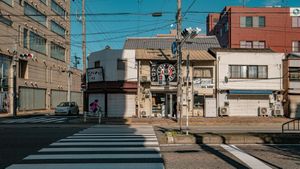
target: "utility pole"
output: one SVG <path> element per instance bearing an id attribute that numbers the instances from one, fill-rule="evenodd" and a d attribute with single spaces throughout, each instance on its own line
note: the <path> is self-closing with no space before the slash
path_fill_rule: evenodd
<path id="1" fill-rule="evenodd" d="M 177 23 L 177 35 L 176 39 L 177 43 L 177 52 L 178 56 L 177 61 L 177 79 L 178 83 L 177 88 L 177 114 L 179 111 L 179 118 L 180 132 L 182 129 L 182 82 L 181 69 L 182 59 L 181 42 L 181 24 L 182 20 L 181 15 L 181 0 L 177 0 L 177 13 L 176 17 Z"/>
<path id="2" fill-rule="evenodd" d="M 87 96 L 86 91 L 87 87 L 86 72 L 86 26 L 85 9 L 85 0 L 82 0 L 82 56 L 83 62 L 82 60 L 83 66 L 82 74 L 83 80 L 82 78 L 83 82 L 81 83 L 84 83 L 86 88 L 85 89 L 83 92 L 83 110 L 86 111 L 87 111 Z"/>

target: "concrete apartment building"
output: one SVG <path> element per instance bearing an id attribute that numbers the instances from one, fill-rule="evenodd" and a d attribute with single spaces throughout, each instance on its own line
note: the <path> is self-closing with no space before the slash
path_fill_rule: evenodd
<path id="1" fill-rule="evenodd" d="M 68 68 L 70 64 L 70 19 L 69 15 L 70 7 L 70 1 L 54 0 L 2 0 L 0 3 L 0 39 L 1 43 L 0 48 L 1 84 L 1 95 L 0 99 L 2 112 L 13 113 L 14 100 L 16 104 L 18 112 L 37 111 L 48 111 L 55 107 L 59 102 L 67 100 L 68 80 L 68 75 L 70 72 L 70 78 L 69 80 L 71 88 L 71 99 L 76 101 L 81 105 L 82 99 L 80 90 L 81 72 L 76 69 Z M 12 99 L 14 95 L 13 89 L 15 85 L 16 89 L 16 99 Z M 16 74 L 16 86 L 13 82 L 13 75 Z"/>
<path id="2" fill-rule="evenodd" d="M 216 35 L 222 48 L 269 48 L 276 52 L 287 53 L 300 51 L 300 8 L 276 7 L 263 7 L 255 8 L 235 6 L 227 6 L 219 13 L 212 13 L 207 16 L 207 35 Z"/>

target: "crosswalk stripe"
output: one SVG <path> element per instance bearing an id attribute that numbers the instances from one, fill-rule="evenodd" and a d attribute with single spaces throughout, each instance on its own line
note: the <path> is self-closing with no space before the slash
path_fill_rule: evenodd
<path id="1" fill-rule="evenodd" d="M 158 154 L 112 154 L 114 155 L 108 154 L 61 154 L 57 154 L 53 155 L 31 155 L 25 158 L 25 160 L 41 160 L 50 159 L 48 160 L 55 159 L 114 159 L 131 158 L 136 158 L 134 159 L 143 158 L 158 158 L 162 157 Z"/>
<path id="2" fill-rule="evenodd" d="M 52 118 L 42 117 L 33 117 L 31 118 L 25 118 L 19 119 L 7 120 L 0 122 L 3 123 L 7 124 L 18 123 L 22 124 L 25 123 L 53 123 L 51 122 L 56 123 L 56 122 L 61 123 L 68 119 L 66 118 L 58 118 L 50 117 Z"/>
<path id="3" fill-rule="evenodd" d="M 88 138 L 84 139 L 62 139 L 58 141 L 61 142 L 75 142 L 82 141 L 80 142 L 91 141 L 157 141 L 157 139 L 155 138 L 139 138 L 123 139 L 118 138 L 116 139 L 110 138 L 110 139 L 92 138 Z"/>
<path id="4" fill-rule="evenodd" d="M 154 142 L 69 142 L 58 142 L 50 144 L 52 146 L 83 146 L 87 145 L 97 146 L 112 146 L 116 145 L 121 146 L 131 146 L 129 145 L 138 146 L 145 146 L 158 145 L 158 142 L 156 141 Z"/>
<path id="5" fill-rule="evenodd" d="M 70 136 L 66 138 L 71 138 L 69 139 L 74 138 L 74 139 L 81 138 L 113 138 L 111 139 L 116 138 L 156 138 L 156 136 L 154 135 L 149 135 L 143 136 L 139 135 L 135 135 L 121 136 L 112 135 L 108 136 Z"/>
<path id="6" fill-rule="evenodd" d="M 98 127 L 92 127 L 81 131 L 77 133 L 55 142 L 33 154 L 26 157 L 18 164 L 14 164 L 8 167 L 8 169 L 34 169 L 39 168 L 48 169 L 66 169 L 70 168 L 75 169 L 88 169 L 90 168 L 95 169 L 99 168 L 112 169 L 118 168 L 127 169 L 131 168 L 160 169 L 164 169 L 163 160 L 161 155 L 158 141 L 153 129 L 152 126 L 142 131 L 137 128 L 124 129 L 124 126 L 114 126 L 109 127 L 96 125 Z"/>
<path id="7" fill-rule="evenodd" d="M 87 163 L 83 164 L 81 163 L 77 164 L 67 163 L 58 164 L 54 163 L 55 164 L 19 164 L 13 165 L 7 168 L 8 169 L 41 169 L 41 165 L 43 169 L 69 169 L 67 168 L 74 169 L 116 169 L 120 168 L 125 169 L 163 169 L 164 167 L 162 163 L 151 163 L 151 165 L 150 165 L 147 163 Z"/>
<path id="8" fill-rule="evenodd" d="M 125 134 L 121 133 L 123 134 L 108 134 L 110 133 L 106 134 L 95 134 L 89 133 L 87 134 L 74 134 L 74 136 L 121 136 L 119 137 L 128 136 L 157 136 L 154 134 L 138 134 L 138 135 L 133 133 L 129 133 Z"/>
<path id="9" fill-rule="evenodd" d="M 116 147 L 101 147 L 103 148 L 96 147 L 88 148 L 90 147 L 78 148 L 71 147 L 73 148 L 44 148 L 39 151 L 40 152 L 82 152 L 91 152 L 96 151 L 94 152 L 107 151 L 127 151 L 125 152 L 134 151 L 160 151 L 160 148 L 158 147 Z"/>
<path id="10" fill-rule="evenodd" d="M 235 146 L 233 145 L 229 145 L 221 144 L 221 148 L 222 147 L 229 152 L 238 158 L 249 166 L 250 168 L 255 169 L 271 169 L 271 167 L 270 167 L 259 160 L 248 154 L 244 152 Z"/>

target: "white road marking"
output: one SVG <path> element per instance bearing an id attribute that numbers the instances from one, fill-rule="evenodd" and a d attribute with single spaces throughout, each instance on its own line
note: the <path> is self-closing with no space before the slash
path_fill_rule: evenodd
<path id="1" fill-rule="evenodd" d="M 271 167 L 270 167 L 264 163 L 250 155 L 244 152 L 235 146 L 233 145 L 229 145 L 221 144 L 221 148 L 222 147 L 229 152 L 235 156 L 249 166 L 250 168 L 255 169 L 271 169 Z"/>
<path id="2" fill-rule="evenodd" d="M 28 160 L 35 160 L 58 159 L 115 159 L 134 158 L 136 159 L 141 158 L 161 158 L 160 154 L 57 154 L 53 155 L 30 155 L 23 159 Z"/>
<path id="3" fill-rule="evenodd" d="M 160 151 L 160 148 L 158 147 L 105 147 L 101 148 L 95 147 L 75 148 L 71 147 L 73 148 L 44 148 L 39 151 L 40 152 L 96 152 L 107 151 L 111 152 L 116 151 L 124 151 L 128 152 L 133 151 Z"/>
<path id="4" fill-rule="evenodd" d="M 154 135 L 148 135 L 150 136 L 146 135 L 147 136 L 139 135 L 135 135 L 121 136 L 112 135 L 108 136 L 70 136 L 66 138 L 75 138 L 73 139 L 82 138 L 110 138 L 114 139 L 125 138 L 156 138 L 156 136 Z"/>
<path id="5" fill-rule="evenodd" d="M 146 163 L 83 163 L 85 164 L 80 163 L 76 164 L 69 163 L 63 164 L 65 163 L 61 164 L 16 164 L 9 167 L 6 169 L 42 169 L 40 168 L 47 169 L 69 169 L 67 168 L 74 169 L 121 169 L 164 169 L 164 167 L 163 163 L 150 163 L 152 164 Z"/>
<path id="6" fill-rule="evenodd" d="M 105 139 L 101 138 L 103 139 L 99 138 L 86 138 L 70 139 L 66 138 L 68 139 L 62 139 L 58 141 L 61 142 L 69 142 L 80 141 L 84 142 L 85 141 L 157 141 L 157 139 L 155 138 L 132 138 L 128 139 L 118 138 L 111 138 Z"/>
<path id="7" fill-rule="evenodd" d="M 124 146 L 133 146 L 131 145 L 140 146 L 147 146 L 158 145 L 158 142 L 154 141 L 156 142 L 58 142 L 50 144 L 52 146 L 102 146 L 119 146 L 117 145 Z"/>

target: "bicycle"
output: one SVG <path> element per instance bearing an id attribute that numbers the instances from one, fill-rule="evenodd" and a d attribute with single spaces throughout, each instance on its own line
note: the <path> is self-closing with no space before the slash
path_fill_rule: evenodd
<path id="1" fill-rule="evenodd" d="M 103 113 L 102 109 L 100 106 L 96 112 L 90 112 L 92 111 L 86 112 L 84 112 L 84 122 L 86 122 L 88 117 L 98 117 L 98 123 L 101 124 Z"/>

